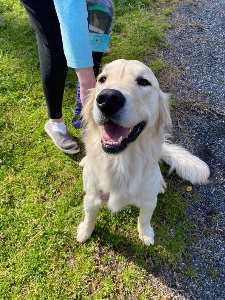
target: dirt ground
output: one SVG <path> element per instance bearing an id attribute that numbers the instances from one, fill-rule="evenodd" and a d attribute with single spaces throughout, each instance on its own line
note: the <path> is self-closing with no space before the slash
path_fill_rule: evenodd
<path id="1" fill-rule="evenodd" d="M 159 80 L 163 91 L 171 93 L 175 103 L 172 113 L 174 128 L 173 141 L 182 145 L 205 161 L 210 167 L 211 172 L 210 181 L 206 186 L 194 187 L 189 194 L 185 193 L 188 204 L 188 218 L 194 222 L 195 227 L 190 234 L 192 242 L 180 265 L 176 269 L 170 270 L 164 268 L 160 270 L 158 276 L 177 294 L 172 299 L 225 300 L 225 237 L 224 233 L 225 215 L 225 77 L 225 0 L 210 1 L 202 0 L 185 0 L 179 2 L 175 12 L 168 18 L 171 28 L 167 33 L 167 42 L 169 46 L 160 53 L 160 57 L 168 66 L 166 71 L 161 74 Z M 177 179 L 176 186 L 183 186 L 181 182 Z"/>

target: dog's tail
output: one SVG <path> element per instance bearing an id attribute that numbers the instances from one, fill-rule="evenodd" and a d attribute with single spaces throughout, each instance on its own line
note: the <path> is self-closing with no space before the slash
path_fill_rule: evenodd
<path id="1" fill-rule="evenodd" d="M 193 155 L 182 147 L 168 142 L 164 142 L 162 146 L 162 150 L 161 159 L 165 162 L 171 167 L 169 173 L 176 169 L 176 173 L 182 178 L 189 181 L 193 184 L 203 184 L 207 183 L 209 178 L 210 172 L 209 168 L 207 164 L 197 157 Z"/>

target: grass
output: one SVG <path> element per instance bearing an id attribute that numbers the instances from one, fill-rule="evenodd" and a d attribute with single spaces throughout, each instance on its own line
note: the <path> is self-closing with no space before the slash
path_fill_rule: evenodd
<path id="1" fill-rule="evenodd" d="M 81 245 L 76 242 L 76 229 L 83 216 L 82 201 L 83 196 L 81 170 L 78 164 L 84 154 L 83 150 L 77 156 L 67 156 L 60 152 L 46 135 L 43 128 L 47 118 L 45 105 L 40 81 L 39 66 L 35 37 L 24 11 L 18 2 L 11 0 L 6 1 L 0 0 L 0 41 L 1 45 L 0 58 L 1 99 L 0 104 L 1 148 L 0 235 L 0 299 L 152 299 L 166 299 L 166 292 L 153 286 L 151 274 L 153 269 L 163 264 L 174 266 L 179 264 L 180 258 L 185 249 L 190 225 L 186 219 L 186 205 L 179 192 L 169 188 L 165 195 L 160 195 L 157 208 L 153 218 L 153 224 L 156 235 L 156 244 L 152 247 L 146 247 L 139 241 L 136 226 L 138 211 L 135 207 L 130 207 L 115 215 L 102 208 L 92 239 Z M 116 16 L 110 51 L 104 56 L 104 63 L 117 58 L 138 59 L 153 67 L 156 74 L 164 67 L 163 62 L 157 59 L 157 48 L 164 47 L 163 32 L 168 26 L 165 22 L 165 17 L 170 11 L 170 6 L 173 1 L 157 1 L 141 0 L 137 1 L 117 0 L 115 4 L 116 8 Z M 74 70 L 69 71 L 63 106 L 65 122 L 71 130 L 70 123 L 72 116 L 71 108 L 74 104 L 75 85 Z M 78 137 L 81 148 L 83 148 L 80 132 L 73 130 L 73 134 Z"/>

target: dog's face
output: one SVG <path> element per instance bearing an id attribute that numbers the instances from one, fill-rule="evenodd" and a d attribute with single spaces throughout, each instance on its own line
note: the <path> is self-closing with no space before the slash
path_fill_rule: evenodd
<path id="1" fill-rule="evenodd" d="M 129 61 L 121 59 L 113 62 L 105 66 L 102 72 L 97 78 L 96 88 L 93 96 L 92 115 L 95 123 L 100 126 L 102 131 L 101 135 L 102 143 L 102 147 L 105 152 L 115 154 L 124 150 L 130 143 L 135 141 L 142 132 L 153 126 L 157 122 L 168 126 L 170 122 L 169 112 L 167 102 L 167 96 L 160 90 L 158 81 L 151 70 L 145 65 L 138 61 Z"/>

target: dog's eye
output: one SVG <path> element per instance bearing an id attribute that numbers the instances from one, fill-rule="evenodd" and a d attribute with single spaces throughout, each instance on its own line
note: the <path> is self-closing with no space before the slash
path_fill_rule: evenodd
<path id="1" fill-rule="evenodd" d="M 147 79 L 140 77 L 141 78 L 137 78 L 136 81 L 138 85 L 143 86 L 151 86 L 151 84 Z"/>
<path id="2" fill-rule="evenodd" d="M 98 82 L 103 83 L 106 81 L 106 77 L 104 76 L 103 76 L 99 78 Z"/>

